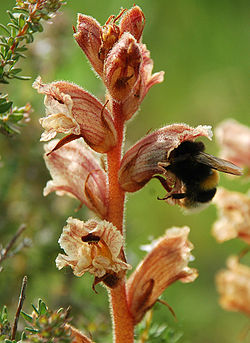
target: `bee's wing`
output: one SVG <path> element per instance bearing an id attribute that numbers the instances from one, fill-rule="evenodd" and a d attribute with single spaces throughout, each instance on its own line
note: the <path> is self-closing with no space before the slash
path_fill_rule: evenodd
<path id="1" fill-rule="evenodd" d="M 196 161 L 200 163 L 204 164 L 212 168 L 222 172 L 237 175 L 242 175 L 242 173 L 243 173 L 241 168 L 230 162 L 216 157 L 208 154 L 204 152 L 201 152 L 195 156 Z"/>

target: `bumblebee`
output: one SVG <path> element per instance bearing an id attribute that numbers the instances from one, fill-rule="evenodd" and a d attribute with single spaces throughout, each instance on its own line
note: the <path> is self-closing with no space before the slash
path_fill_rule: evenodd
<path id="1" fill-rule="evenodd" d="M 168 192 L 168 194 L 162 200 L 172 199 L 178 200 L 183 199 L 183 201 L 179 202 L 184 208 L 193 208 L 198 207 L 211 201 L 215 194 L 219 179 L 219 175 L 218 171 L 235 175 L 242 175 L 242 169 L 230 162 L 210 155 L 204 152 L 205 146 L 202 142 L 184 141 L 175 149 L 171 152 L 167 163 L 161 163 L 160 165 L 164 170 L 167 176 L 169 172 L 175 176 L 181 186 L 171 189 L 164 178 L 160 176 L 157 177 Z M 181 189 L 180 193 L 177 191 Z"/>

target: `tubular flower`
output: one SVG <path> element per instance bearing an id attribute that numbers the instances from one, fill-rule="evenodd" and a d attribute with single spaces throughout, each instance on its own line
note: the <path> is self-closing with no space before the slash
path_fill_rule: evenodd
<path id="1" fill-rule="evenodd" d="M 232 192 L 227 190 L 223 188 L 219 188 L 215 196 L 214 201 L 218 209 L 219 216 L 218 220 L 214 223 L 212 232 L 215 237 L 219 242 L 223 242 L 238 237 L 250 244 L 250 200 L 249 196 L 238 192 Z"/>
<path id="2" fill-rule="evenodd" d="M 175 227 L 166 231 L 165 235 L 154 242 L 152 244 L 149 252 L 130 277 L 128 281 L 128 303 L 129 309 L 134 319 L 135 324 L 139 323 L 148 309 L 149 310 L 155 303 L 164 290 L 175 281 L 179 280 L 186 283 L 194 281 L 198 274 L 196 270 L 188 267 L 188 262 L 190 261 L 191 257 L 190 251 L 192 250 L 193 246 L 187 239 L 190 229 L 188 227 L 178 228 Z"/>
<path id="3" fill-rule="evenodd" d="M 201 136 L 205 136 L 211 140 L 212 134 L 210 126 L 199 126 L 193 128 L 185 124 L 173 124 L 162 128 L 143 138 L 127 151 L 122 160 L 119 173 L 119 181 L 123 190 L 129 192 L 134 192 L 142 188 L 155 174 L 164 174 L 167 183 L 170 189 L 177 192 L 181 190 L 182 184 L 177 182 L 178 180 L 173 179 L 172 175 L 166 173 L 161 166 L 161 163 L 166 164 L 168 161 L 169 156 L 172 150 L 178 147 L 183 141 L 190 140 L 192 141 Z"/>
<path id="4" fill-rule="evenodd" d="M 40 93 L 45 94 L 45 103 L 47 116 L 39 120 L 45 131 L 42 135 L 41 140 L 47 141 L 55 137 L 57 133 L 63 133 L 72 135 L 72 139 L 83 137 L 87 144 L 96 151 L 102 153 L 110 150 L 116 145 L 116 132 L 114 126 L 112 117 L 110 113 L 103 104 L 92 95 L 78 86 L 68 82 L 60 81 L 49 84 L 43 84 L 39 76 L 32 86 Z"/>
<path id="5" fill-rule="evenodd" d="M 71 195 L 80 200 L 80 202 L 96 213 L 99 217 L 104 218 L 107 213 L 108 204 L 107 191 L 107 176 L 105 172 L 101 167 L 96 156 L 82 141 L 78 140 L 67 144 L 60 149 L 49 154 L 50 155 L 44 154 L 45 163 L 51 174 L 52 178 L 47 184 L 44 190 L 44 194 L 45 196 L 54 191 L 59 195 L 67 194 Z M 51 151 L 58 141 L 59 140 L 53 140 L 44 147 L 47 152 Z"/>
<path id="6" fill-rule="evenodd" d="M 123 239 L 121 233 L 110 223 L 104 220 L 100 222 L 92 220 L 85 222 L 70 217 L 67 221 L 67 225 L 64 227 L 63 232 L 59 240 L 60 247 L 65 251 L 66 255 L 59 254 L 56 260 L 57 269 L 61 269 L 66 266 L 71 266 L 75 275 L 81 277 L 85 272 L 89 272 L 99 278 L 101 278 L 108 274 L 116 274 L 120 272 L 131 268 L 131 266 L 123 261 L 118 257 L 120 253 L 123 243 Z"/>
<path id="7" fill-rule="evenodd" d="M 220 294 L 220 303 L 223 308 L 227 310 L 234 311 L 239 311 L 244 313 L 249 316 L 250 314 L 250 267 L 240 264 L 236 256 L 231 256 L 227 262 L 228 269 L 219 272 L 216 277 L 216 282 L 218 291 Z"/>
<path id="8" fill-rule="evenodd" d="M 221 154 L 222 158 L 224 158 L 240 166 L 250 168 L 250 128 L 239 123 L 232 119 L 230 119 L 223 122 L 216 128 L 215 133 L 218 142 L 222 149 Z"/>

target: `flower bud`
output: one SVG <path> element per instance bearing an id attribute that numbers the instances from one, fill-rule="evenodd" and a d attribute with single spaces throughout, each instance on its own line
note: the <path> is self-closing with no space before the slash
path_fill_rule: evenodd
<path id="1" fill-rule="evenodd" d="M 138 142 L 126 152 L 122 160 L 119 172 L 119 182 L 123 190 L 129 192 L 134 192 L 140 189 L 156 174 L 162 174 L 163 172 L 159 164 L 160 163 L 167 163 L 171 151 L 179 146 L 184 140 L 194 140 L 200 136 L 204 136 L 210 139 L 212 135 L 211 128 L 210 126 L 200 126 L 193 128 L 185 124 L 173 124 L 162 128 L 145 137 Z"/>
<path id="2" fill-rule="evenodd" d="M 120 101 L 124 101 L 128 97 L 136 82 L 138 78 L 141 60 L 141 55 L 139 47 L 134 38 L 130 33 L 124 33 L 117 43 L 112 49 L 108 55 L 105 61 L 104 66 L 104 82 L 110 94 L 115 100 Z"/>
<path id="3" fill-rule="evenodd" d="M 99 57 L 99 53 L 101 46 L 101 39 L 102 29 L 99 23 L 92 17 L 81 14 L 79 14 L 78 17 L 77 32 L 73 35 L 79 45 L 86 55 L 94 69 L 102 78 L 103 68 L 103 61 Z"/>
<path id="4" fill-rule="evenodd" d="M 249 196 L 238 192 L 232 192 L 220 187 L 218 189 L 213 201 L 216 205 L 218 209 L 219 218 L 213 225 L 213 234 L 218 241 L 221 242 L 236 238 L 239 238 L 250 244 L 250 200 Z"/>
<path id="5" fill-rule="evenodd" d="M 134 6 L 128 11 L 127 11 L 123 18 L 121 19 L 120 26 L 120 30 L 122 35 L 124 32 L 129 32 L 133 35 L 137 42 L 139 42 L 141 38 L 142 34 L 145 24 L 145 17 L 142 11 L 139 6 Z"/>
<path id="6" fill-rule="evenodd" d="M 185 282 L 193 282 L 197 276 L 197 271 L 188 267 L 191 256 L 190 252 L 193 246 L 187 239 L 190 230 L 187 226 L 182 228 L 174 228 L 167 230 L 164 236 L 153 242 L 150 246 L 150 251 L 144 259 L 129 278 L 127 287 L 128 297 L 128 303 L 129 309 L 133 317 L 135 324 L 139 323 L 145 314 L 155 303 L 164 290 L 174 282 L 178 280 Z"/>
<path id="7" fill-rule="evenodd" d="M 236 256 L 231 256 L 227 262 L 228 269 L 219 272 L 216 277 L 216 282 L 218 291 L 220 294 L 220 303 L 222 307 L 226 310 L 233 311 L 239 311 L 244 313 L 249 316 L 250 314 L 250 267 L 240 264 Z"/>

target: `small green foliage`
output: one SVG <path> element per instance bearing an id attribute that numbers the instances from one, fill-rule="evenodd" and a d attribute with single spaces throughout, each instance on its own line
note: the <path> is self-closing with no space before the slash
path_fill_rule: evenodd
<path id="1" fill-rule="evenodd" d="M 53 15 L 66 1 L 60 0 L 17 0 L 15 6 L 12 11 L 6 11 L 10 19 L 7 25 L 0 24 L 0 30 L 4 33 L 0 37 L 0 53 L 1 57 L 0 76 L 0 83 L 8 83 L 8 80 L 14 78 L 24 80 L 29 79 L 29 77 L 18 75 L 23 70 L 20 68 L 15 68 L 15 65 L 21 57 L 23 58 L 26 56 L 22 53 L 27 50 L 26 45 L 32 43 L 34 39 L 33 35 L 37 32 L 43 32 L 43 27 L 41 21 L 42 19 L 46 21 L 50 19 Z"/>
<path id="2" fill-rule="evenodd" d="M 182 332 L 174 330 L 167 325 L 161 325 L 153 323 L 152 322 L 152 314 L 147 314 L 144 319 L 136 328 L 136 336 L 135 343 L 148 343 L 146 342 L 155 343 L 181 343 L 180 339 L 182 338 L 183 334 Z"/>
<path id="3" fill-rule="evenodd" d="M 23 69 L 15 67 L 20 58 L 25 58 L 24 52 L 27 50 L 27 45 L 33 42 L 35 32 L 43 32 L 42 20 L 46 21 L 52 18 L 56 11 L 58 11 L 62 5 L 66 3 L 64 0 L 17 0 L 16 5 L 11 11 L 7 11 L 9 18 L 9 23 L 6 25 L 0 24 L 0 53 L 1 62 L 0 65 L 0 83 L 4 84 L 8 84 L 10 79 L 27 80 L 31 78 L 20 74 Z M 7 135 L 11 135 L 15 133 L 19 133 L 18 126 L 27 113 L 27 106 L 28 106 L 30 112 L 30 105 L 20 108 L 12 107 L 12 102 L 7 100 L 7 95 L 0 95 L 0 132 Z"/>
<path id="4" fill-rule="evenodd" d="M 32 111 L 30 104 L 27 103 L 24 107 L 13 107 L 13 102 L 8 100 L 7 95 L 2 95 L 0 92 L 0 132 L 6 135 L 12 135 L 15 133 L 19 133 L 19 128 L 21 124 L 25 121 L 29 121 L 29 116 Z"/>
<path id="5" fill-rule="evenodd" d="M 10 323 L 8 319 L 8 313 L 6 305 L 5 307 L 4 305 L 2 309 L 0 312 L 0 342 L 5 341 L 3 340 L 10 337 L 11 330 L 11 326 Z"/>
<path id="6" fill-rule="evenodd" d="M 69 311 L 62 308 L 56 311 L 49 310 L 45 303 L 40 299 L 36 308 L 33 304 L 32 306 L 35 311 L 30 315 L 23 312 L 22 313 L 23 318 L 29 323 L 29 326 L 25 328 L 27 332 L 24 342 L 37 343 L 69 343 L 73 340 L 70 333 L 70 329 L 65 328 L 65 324 L 69 322 L 68 315 Z"/>

